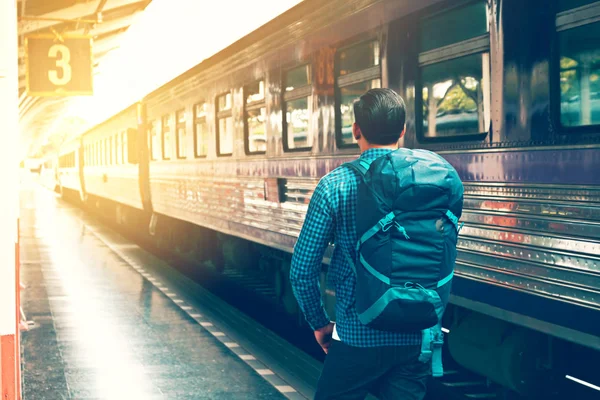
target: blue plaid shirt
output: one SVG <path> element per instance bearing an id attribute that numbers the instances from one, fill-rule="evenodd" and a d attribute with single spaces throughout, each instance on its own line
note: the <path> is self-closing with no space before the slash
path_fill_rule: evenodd
<path id="1" fill-rule="evenodd" d="M 356 252 L 355 247 L 357 240 L 355 217 L 357 202 L 357 189 L 360 178 L 357 172 L 346 166 L 340 166 L 321 179 L 312 196 L 301 232 L 294 249 L 290 278 L 295 296 L 311 328 L 315 330 L 328 324 L 330 320 L 323 305 L 319 283 L 323 257 L 329 242 L 335 242 L 335 247 L 328 272 L 329 281 L 336 291 L 336 330 L 341 341 L 351 346 L 362 347 L 417 345 L 421 344 L 421 333 L 395 333 L 376 330 L 363 325 L 359 320 L 354 307 L 356 278 L 344 255 L 343 250 L 347 251 L 354 259 Z M 368 149 L 360 157 L 371 160 L 392 151 L 388 149 Z"/>

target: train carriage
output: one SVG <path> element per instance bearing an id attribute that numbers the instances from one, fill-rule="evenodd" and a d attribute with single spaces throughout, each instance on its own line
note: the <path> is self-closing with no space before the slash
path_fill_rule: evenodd
<path id="1" fill-rule="evenodd" d="M 84 157 L 84 194 L 108 199 L 140 210 L 144 208 L 140 190 L 138 159 L 138 113 L 137 104 L 135 104 L 106 121 L 98 125 L 87 132 L 81 137 L 81 144 Z"/>
<path id="2" fill-rule="evenodd" d="M 56 162 L 57 166 L 56 184 L 59 189 L 61 194 L 65 192 L 71 193 L 80 194 L 82 189 L 82 177 L 83 179 L 82 161 L 80 153 L 80 138 L 74 138 L 61 145 Z"/>
<path id="3" fill-rule="evenodd" d="M 404 97 L 408 110 L 407 131 L 400 144 L 405 147 L 430 149 L 444 156 L 458 171 L 465 185 L 465 206 L 450 310 L 447 314 L 450 350 L 456 361 L 515 390 L 526 393 L 540 369 L 563 369 L 561 352 L 575 354 L 575 345 L 589 350 L 588 359 L 597 361 L 600 348 L 600 178 L 596 171 L 600 156 L 600 2 L 588 0 L 477 0 L 459 1 L 335 0 L 327 2 L 307 0 L 145 97 L 138 108 L 139 193 L 97 193 L 125 205 L 145 198 L 152 234 L 161 228 L 186 234 L 170 235 L 172 243 L 199 242 L 198 250 L 220 255 L 248 268 L 257 268 L 264 259 L 276 259 L 267 270 L 277 277 L 279 298 L 295 313 L 288 288 L 281 284 L 314 187 L 323 175 L 359 154 L 351 134 L 352 102 L 369 88 L 390 86 Z M 104 123 L 99 129 L 115 125 L 111 133 L 128 129 L 116 119 Z M 500 351 L 509 354 L 496 364 L 487 361 Z M 189 225 L 202 227 L 202 234 L 187 235 Z M 93 182 L 92 169 L 85 169 L 85 183 Z M 335 292 L 326 289 L 326 300 L 331 306 Z M 207 232 L 221 232 L 203 242 Z"/>

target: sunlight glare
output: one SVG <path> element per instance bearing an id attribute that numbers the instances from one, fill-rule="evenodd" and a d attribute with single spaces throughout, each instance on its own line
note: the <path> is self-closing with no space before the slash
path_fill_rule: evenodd
<path id="1" fill-rule="evenodd" d="M 78 98 L 66 112 L 65 117 L 74 116 L 84 119 L 88 124 L 88 128 L 104 120 L 137 101 L 147 94 L 238 40 L 300 2 L 301 0 L 210 1 L 203 0 L 153 0 L 124 36 L 120 47 L 103 59 L 94 83 L 95 96 Z"/>

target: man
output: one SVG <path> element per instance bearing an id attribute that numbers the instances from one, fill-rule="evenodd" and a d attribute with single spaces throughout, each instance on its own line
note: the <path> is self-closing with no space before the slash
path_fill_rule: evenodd
<path id="1" fill-rule="evenodd" d="M 356 223 L 356 201 L 360 175 L 350 167 L 342 165 L 322 178 L 316 188 L 310 202 L 305 221 L 294 252 L 290 277 L 295 296 L 317 340 L 327 355 L 314 399 L 364 399 L 369 390 L 375 390 L 382 399 L 421 400 L 425 395 L 430 366 L 418 360 L 421 348 L 421 332 L 401 333 L 377 330 L 367 327 L 360 322 L 354 306 L 356 277 L 344 253 L 355 259 L 357 238 Z M 402 98 L 391 89 L 372 89 L 365 93 L 354 105 L 355 122 L 352 131 L 361 151 L 361 158 L 369 161 L 384 155 L 398 148 L 398 142 L 404 133 L 406 111 Z M 331 322 L 322 305 L 319 280 L 324 252 L 332 238 L 335 244 L 335 248 L 329 269 L 329 278 L 336 289 L 336 324 Z"/>

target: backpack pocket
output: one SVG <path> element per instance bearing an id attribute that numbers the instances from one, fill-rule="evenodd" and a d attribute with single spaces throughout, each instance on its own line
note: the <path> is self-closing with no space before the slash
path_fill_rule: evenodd
<path id="1" fill-rule="evenodd" d="M 444 306 L 437 292 L 409 282 L 402 286 L 390 288 L 366 310 L 358 314 L 360 322 L 372 328 L 386 331 L 401 332 L 413 332 L 433 327 L 441 320 L 444 310 Z"/>

